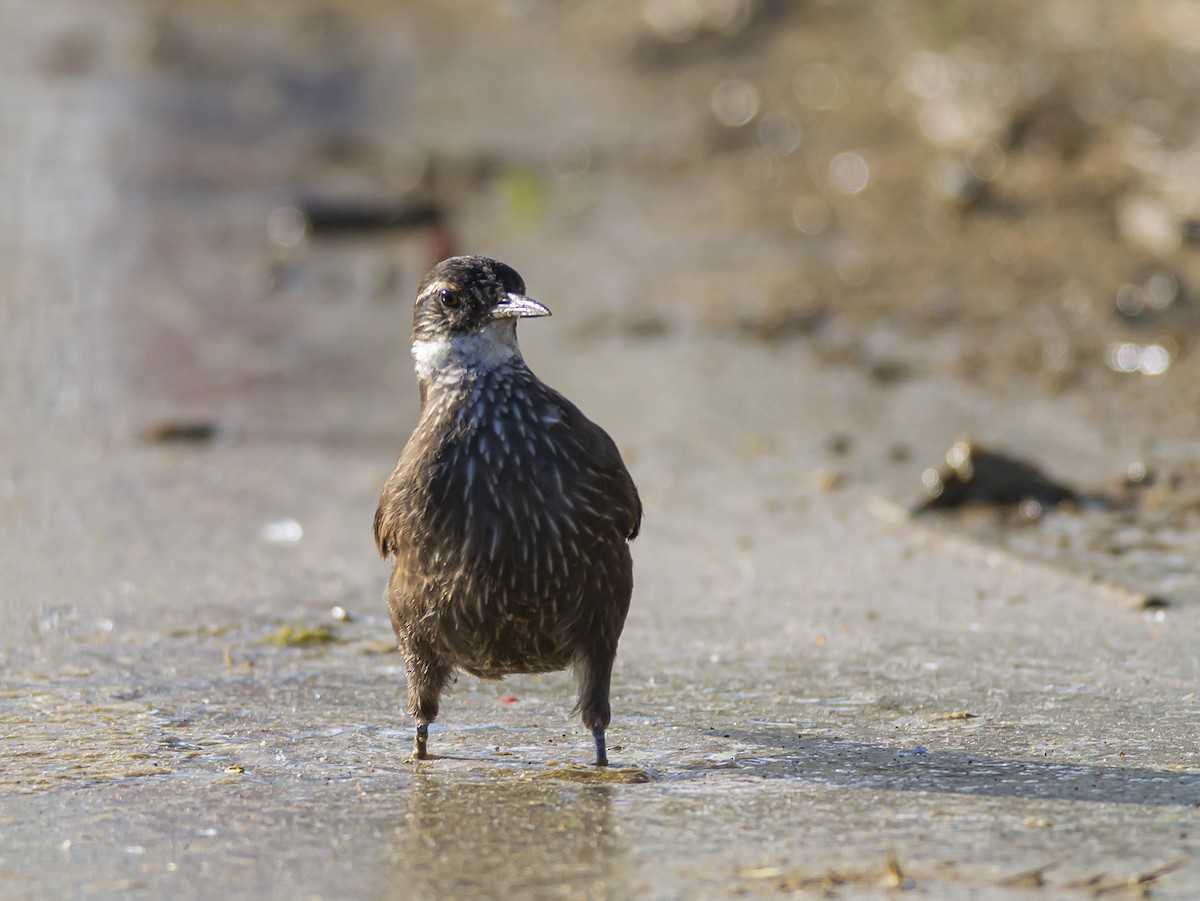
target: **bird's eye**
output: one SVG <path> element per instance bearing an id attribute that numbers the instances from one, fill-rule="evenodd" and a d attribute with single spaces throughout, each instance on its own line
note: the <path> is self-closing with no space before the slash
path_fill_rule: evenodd
<path id="1" fill-rule="evenodd" d="M 454 308 L 458 306 L 460 302 L 459 296 L 454 292 L 449 289 L 442 288 L 439 293 L 441 304 L 447 308 Z"/>

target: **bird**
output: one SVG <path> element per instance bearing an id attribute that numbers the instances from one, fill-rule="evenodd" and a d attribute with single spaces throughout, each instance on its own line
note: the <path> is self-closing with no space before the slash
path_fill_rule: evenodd
<path id="1" fill-rule="evenodd" d="M 640 532 L 643 504 L 614 440 L 564 396 L 541 381 L 524 362 L 515 332 L 519 319 L 550 316 L 548 307 L 526 296 L 524 279 L 509 265 L 483 256 L 455 256 L 438 263 L 421 282 L 414 304 L 411 344 L 420 395 L 419 419 L 383 489 L 374 520 L 375 543 L 384 559 L 395 559 L 385 596 L 405 670 L 408 712 L 417 724 L 412 757 L 428 758 L 428 728 L 438 715 L 440 694 L 459 670 L 488 681 L 512 674 L 573 669 L 579 694 L 575 708 L 594 738 L 596 767 L 608 765 L 605 733 L 611 719 L 609 692 L 614 659 L 633 593 L 633 565 L 629 544 Z"/>

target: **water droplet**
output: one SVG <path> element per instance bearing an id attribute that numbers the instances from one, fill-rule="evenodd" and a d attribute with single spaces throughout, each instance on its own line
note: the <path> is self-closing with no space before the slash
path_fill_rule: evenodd
<path id="1" fill-rule="evenodd" d="M 813 63 L 803 67 L 797 72 L 793 82 L 793 90 L 799 102 L 810 109 L 823 110 L 835 110 L 843 105 L 842 85 L 836 69 L 829 65 L 821 63 Z"/>
<path id="2" fill-rule="evenodd" d="M 1145 304 L 1142 290 L 1135 285 L 1127 284 L 1120 288 L 1116 294 L 1115 303 L 1120 313 L 1129 317 L 1134 317 L 1142 313 L 1145 308 Z"/>
<path id="3" fill-rule="evenodd" d="M 821 197 L 807 195 L 796 198 L 792 210 L 792 217 L 794 225 L 801 233 L 811 236 L 818 235 L 825 231 L 831 220 L 831 211 L 829 205 Z"/>
<path id="4" fill-rule="evenodd" d="M 1161 257 L 1166 256 L 1178 249 L 1182 239 L 1181 231 L 1170 208 L 1159 200 L 1143 197 L 1132 199 L 1123 205 L 1118 214 L 1118 222 L 1122 233 L 1127 240 L 1139 245 Z"/>
<path id="5" fill-rule="evenodd" d="M 906 63 L 903 78 L 904 85 L 915 96 L 925 99 L 944 99 L 953 91 L 957 75 L 956 68 L 946 56 L 930 51 L 921 51 L 910 56 Z"/>
<path id="6" fill-rule="evenodd" d="M 1107 365 L 1116 372 L 1136 372 L 1140 361 L 1140 349 L 1136 344 L 1128 343 L 1119 343 L 1117 344 L 1110 344 L 1106 352 Z"/>
<path id="7" fill-rule="evenodd" d="M 748 82 L 740 80 L 727 80 L 717 85 L 713 90 L 710 103 L 713 113 L 722 124 L 732 127 L 739 127 L 748 124 L 757 114 L 759 107 L 759 95 L 753 85 Z"/>
<path id="8" fill-rule="evenodd" d="M 758 134 L 760 143 L 768 152 L 781 157 L 789 155 L 800 145 L 802 137 L 801 127 L 791 115 L 786 113 L 772 113 L 763 117 L 758 126 Z"/>
<path id="9" fill-rule="evenodd" d="M 843 152 L 834 157 L 829 166 L 828 176 L 830 185 L 841 192 L 849 194 L 857 194 L 865 188 L 869 180 L 869 167 L 863 157 L 856 153 L 850 152 Z"/>
<path id="10" fill-rule="evenodd" d="M 1152 376 L 1164 374 L 1169 367 L 1171 360 L 1170 353 L 1163 347 L 1159 345 L 1149 345 L 1142 348 L 1140 361 L 1138 369 L 1143 374 Z"/>
<path id="11" fill-rule="evenodd" d="M 267 221 L 267 231 L 269 239 L 278 246 L 285 247 L 294 247 L 306 238 L 308 227 L 307 218 L 301 210 L 292 206 L 284 206 L 275 209 L 270 214 Z"/>
<path id="12" fill-rule="evenodd" d="M 1143 294 L 1146 305 L 1154 309 L 1163 309 L 1171 305 L 1177 298 L 1179 294 L 1179 282 L 1175 275 L 1165 270 L 1159 270 L 1150 275 L 1146 282 Z"/>
<path id="13" fill-rule="evenodd" d="M 1166 348 L 1156 344 L 1141 346 L 1131 343 L 1115 343 L 1108 346 L 1106 353 L 1106 364 L 1116 372 L 1129 373 L 1138 373 L 1149 376 L 1163 375 L 1169 368 L 1171 363 L 1171 354 Z"/>

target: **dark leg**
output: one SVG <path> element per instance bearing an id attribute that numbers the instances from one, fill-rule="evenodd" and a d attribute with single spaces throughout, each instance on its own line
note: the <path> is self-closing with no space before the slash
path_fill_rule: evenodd
<path id="1" fill-rule="evenodd" d="M 605 729 L 602 727 L 593 727 L 592 731 L 596 748 L 596 766 L 601 767 L 606 767 L 608 763 L 605 738 Z"/>
<path id="2" fill-rule="evenodd" d="M 596 766 L 608 766 L 605 742 L 605 731 L 611 719 L 609 692 L 614 653 L 594 651 L 580 655 L 574 664 L 579 687 L 579 698 L 577 706 L 581 713 L 584 725 L 591 730 L 596 745 Z"/>
<path id="3" fill-rule="evenodd" d="M 427 759 L 428 726 L 438 715 L 440 693 L 449 679 L 451 668 L 435 658 L 421 655 L 413 649 L 407 647 L 404 651 L 407 681 L 408 711 L 416 721 L 416 731 L 412 758 L 417 759 Z"/>

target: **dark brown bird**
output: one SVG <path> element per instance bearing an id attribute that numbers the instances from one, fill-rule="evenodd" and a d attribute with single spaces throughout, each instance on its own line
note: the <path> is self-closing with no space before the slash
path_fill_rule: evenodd
<path id="1" fill-rule="evenodd" d="M 542 383 L 523 361 L 516 338 L 517 318 L 550 315 L 547 307 L 526 297 L 523 279 L 508 265 L 476 255 L 443 260 L 422 281 L 415 303 L 412 344 L 421 397 L 420 419 L 384 488 L 375 517 L 375 539 L 382 555 L 396 557 L 386 596 L 407 676 L 408 707 L 417 724 L 413 757 L 426 758 L 428 727 L 438 713 L 440 695 L 456 668 L 485 679 L 574 668 L 578 684 L 578 709 L 595 739 L 597 765 L 607 765 L 605 730 L 610 721 L 609 689 L 612 666 L 632 593 L 632 564 L 628 543 L 638 534 L 642 510 L 637 490 L 612 439 L 560 394 Z"/>

